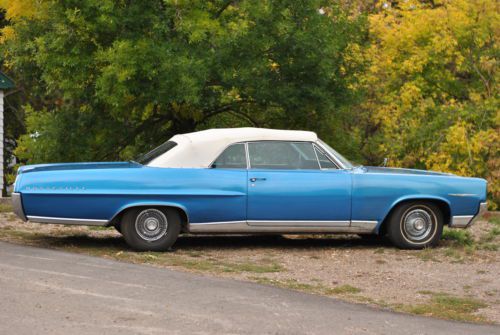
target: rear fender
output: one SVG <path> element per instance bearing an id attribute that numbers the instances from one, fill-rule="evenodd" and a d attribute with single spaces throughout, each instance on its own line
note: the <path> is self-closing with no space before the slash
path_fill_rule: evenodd
<path id="1" fill-rule="evenodd" d="M 189 214 L 186 208 L 182 205 L 174 202 L 144 201 L 138 201 L 131 203 L 127 204 L 119 208 L 110 220 L 109 222 L 115 221 L 122 213 L 128 209 L 138 207 L 169 207 L 176 208 L 180 210 L 184 213 L 186 217 L 187 223 L 189 223 Z"/>

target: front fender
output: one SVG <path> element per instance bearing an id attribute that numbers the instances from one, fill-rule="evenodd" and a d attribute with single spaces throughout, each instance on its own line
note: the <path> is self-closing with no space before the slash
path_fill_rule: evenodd
<path id="1" fill-rule="evenodd" d="M 448 199 L 439 196 L 427 194 L 417 194 L 413 195 L 408 195 L 402 196 L 393 201 L 384 211 L 380 220 L 377 227 L 377 232 L 381 225 L 387 218 L 390 213 L 395 207 L 404 202 L 409 201 L 414 201 L 418 200 L 425 201 L 433 201 L 440 202 L 446 205 L 449 211 L 451 211 L 451 204 Z"/>

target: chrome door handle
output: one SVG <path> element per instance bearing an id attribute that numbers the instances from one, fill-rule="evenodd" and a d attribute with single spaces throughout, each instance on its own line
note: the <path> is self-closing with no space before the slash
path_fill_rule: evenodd
<path id="1" fill-rule="evenodd" d="M 267 179 L 265 178 L 250 178 L 251 183 L 252 182 L 260 181 L 264 181 Z"/>

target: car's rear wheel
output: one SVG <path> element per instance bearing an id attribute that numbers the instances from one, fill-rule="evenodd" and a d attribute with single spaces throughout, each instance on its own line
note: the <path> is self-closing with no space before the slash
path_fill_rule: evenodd
<path id="1" fill-rule="evenodd" d="M 181 225 L 181 220 L 179 214 L 176 209 L 150 207 L 152 208 L 136 208 L 128 210 L 123 216 L 121 223 L 121 231 L 127 243 L 134 249 L 141 251 L 164 251 L 169 249 L 175 242 L 179 234 Z"/>
<path id="2" fill-rule="evenodd" d="M 112 227 L 116 228 L 114 229 L 121 234 L 122 233 L 121 229 L 121 225 L 120 224 L 116 224 Z"/>
<path id="3" fill-rule="evenodd" d="M 404 203 L 400 205 L 394 210 L 389 219 L 387 230 L 388 236 L 392 243 L 400 248 L 407 249 L 420 249 L 435 246 L 439 241 L 441 237 L 443 229 L 443 216 L 438 206 L 431 202 L 418 201 Z"/>

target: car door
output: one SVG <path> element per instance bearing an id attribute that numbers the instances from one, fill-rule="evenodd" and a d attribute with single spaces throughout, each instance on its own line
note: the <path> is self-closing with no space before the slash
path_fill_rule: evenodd
<path id="1" fill-rule="evenodd" d="M 310 227 L 349 226 L 350 222 L 351 202 L 351 175 L 349 171 L 336 168 L 322 168 L 318 160 L 318 155 L 323 155 L 323 161 L 326 156 L 311 142 L 260 141 L 247 143 L 247 150 L 249 158 L 247 210 L 247 221 L 249 225 L 256 226 Z M 325 160 L 322 165 L 327 165 Z M 331 167 L 335 166 L 330 162 Z"/>

